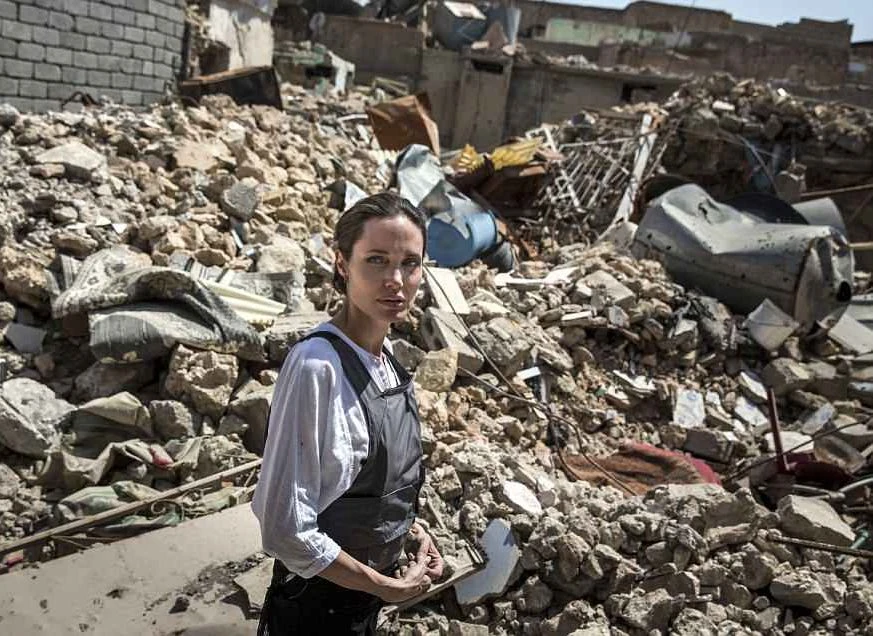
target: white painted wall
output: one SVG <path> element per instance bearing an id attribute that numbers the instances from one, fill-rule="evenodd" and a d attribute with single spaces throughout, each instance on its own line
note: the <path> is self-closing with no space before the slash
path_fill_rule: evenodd
<path id="1" fill-rule="evenodd" d="M 225 43 L 231 50 L 228 70 L 256 66 L 272 66 L 274 42 L 271 19 L 278 0 L 211 0 L 209 19 L 210 34 L 215 40 Z"/>

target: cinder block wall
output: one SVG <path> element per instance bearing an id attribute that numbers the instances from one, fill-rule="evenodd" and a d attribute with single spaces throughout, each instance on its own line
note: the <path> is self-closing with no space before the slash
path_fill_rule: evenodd
<path id="1" fill-rule="evenodd" d="M 62 101 L 79 90 L 95 98 L 104 95 L 118 102 L 134 106 L 150 104 L 161 96 L 167 83 L 172 83 L 180 68 L 184 27 L 184 0 L 0 0 L 0 103 L 7 102 L 24 111 L 41 111 L 59 108 Z"/>

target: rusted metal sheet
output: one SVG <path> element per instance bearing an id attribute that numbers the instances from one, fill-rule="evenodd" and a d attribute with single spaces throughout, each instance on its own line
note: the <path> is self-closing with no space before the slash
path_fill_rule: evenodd
<path id="1" fill-rule="evenodd" d="M 253 67 L 200 76 L 179 83 L 179 91 L 182 96 L 197 102 L 205 95 L 218 94 L 227 94 L 241 105 L 259 104 L 272 106 L 279 109 L 283 107 L 279 84 L 276 74 L 272 66 L 267 67 Z"/>
<path id="2" fill-rule="evenodd" d="M 851 300 L 854 263 L 852 252 L 845 236 L 832 227 L 765 223 L 755 216 L 714 200 L 700 186 L 689 184 L 670 190 L 652 202 L 642 219 L 634 239 L 633 249 L 638 256 L 659 258 L 678 283 L 716 297 L 737 313 L 749 313 L 767 298 L 809 330 L 816 324 L 828 328 L 835 324 Z"/>

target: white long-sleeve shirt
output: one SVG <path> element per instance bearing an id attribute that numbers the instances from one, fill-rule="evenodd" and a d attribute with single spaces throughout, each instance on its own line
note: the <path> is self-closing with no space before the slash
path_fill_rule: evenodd
<path id="1" fill-rule="evenodd" d="M 264 551 L 282 561 L 290 571 L 305 578 L 315 576 L 336 559 L 341 547 L 317 527 L 317 516 L 348 490 L 360 472 L 361 463 L 367 457 L 369 441 L 366 419 L 354 389 L 344 373 L 339 356 L 329 342 L 322 338 L 312 338 L 293 347 L 285 361 L 276 384 L 270 412 L 269 429 L 260 476 L 251 507 L 260 523 Z M 315 329 L 331 331 L 344 339 L 358 355 L 371 377 L 383 391 L 398 385 L 399 380 L 386 357 L 374 355 L 355 344 L 331 323 L 324 323 Z"/>

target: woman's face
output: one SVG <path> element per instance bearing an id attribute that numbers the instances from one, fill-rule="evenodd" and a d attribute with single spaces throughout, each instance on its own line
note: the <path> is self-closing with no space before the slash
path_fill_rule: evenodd
<path id="1" fill-rule="evenodd" d="M 345 259 L 338 250 L 336 257 L 338 270 L 345 279 L 347 301 L 374 321 L 388 324 L 403 320 L 418 290 L 422 274 L 423 237 L 419 228 L 405 215 L 370 219 L 365 222 L 361 235 L 354 245 L 349 259 Z"/>

